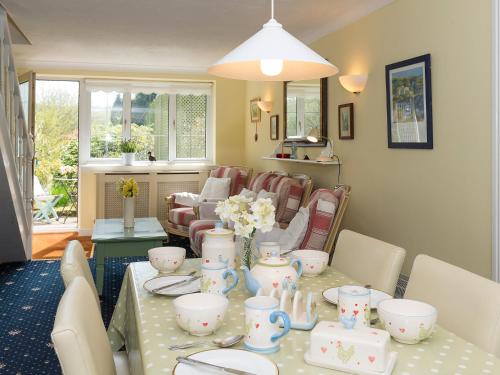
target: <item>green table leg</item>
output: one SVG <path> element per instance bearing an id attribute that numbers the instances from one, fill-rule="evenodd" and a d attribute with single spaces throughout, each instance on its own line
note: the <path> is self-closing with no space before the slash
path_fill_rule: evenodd
<path id="1" fill-rule="evenodd" d="M 163 240 L 146 240 L 144 241 L 123 241 L 111 242 L 111 241 L 96 243 L 95 245 L 96 267 L 96 285 L 99 295 L 102 295 L 105 266 L 105 258 L 110 257 L 144 256 L 147 256 L 147 251 L 152 248 L 163 246 Z"/>

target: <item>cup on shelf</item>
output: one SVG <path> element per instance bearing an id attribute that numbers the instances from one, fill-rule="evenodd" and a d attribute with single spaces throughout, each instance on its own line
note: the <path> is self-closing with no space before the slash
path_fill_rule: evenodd
<path id="1" fill-rule="evenodd" d="M 291 323 L 288 314 L 279 310 L 279 301 L 275 298 L 267 296 L 258 296 L 249 298 L 245 302 L 245 335 L 244 342 L 247 349 L 260 353 L 272 353 L 278 351 L 280 347 L 279 343 L 279 339 L 286 335 L 289 331 L 291 327 Z M 280 322 L 278 322 L 278 318 L 282 320 L 283 329 L 280 332 Z"/>
<path id="2" fill-rule="evenodd" d="M 208 263 L 202 264 L 201 269 L 202 278 L 201 281 L 201 292 L 205 293 L 223 295 L 227 295 L 229 291 L 236 287 L 239 280 L 238 274 L 234 269 L 228 268 L 227 263 L 217 262 L 219 263 Z M 231 285 L 227 286 L 227 279 L 230 275 L 232 279 Z"/>

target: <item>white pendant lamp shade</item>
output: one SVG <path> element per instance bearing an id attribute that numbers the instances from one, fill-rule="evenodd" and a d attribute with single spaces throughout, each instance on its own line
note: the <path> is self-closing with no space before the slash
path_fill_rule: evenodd
<path id="1" fill-rule="evenodd" d="M 296 38 L 283 29 L 281 25 L 272 17 L 261 30 L 229 53 L 209 68 L 208 73 L 226 78 L 256 81 L 288 81 L 316 79 L 334 75 L 338 73 L 338 69 L 333 65 Z"/>

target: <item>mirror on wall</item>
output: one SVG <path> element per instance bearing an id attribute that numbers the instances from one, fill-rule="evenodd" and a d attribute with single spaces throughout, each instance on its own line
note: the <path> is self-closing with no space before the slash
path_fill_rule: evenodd
<path id="1" fill-rule="evenodd" d="M 301 146 L 322 146 L 326 145 L 324 140 L 317 143 L 311 143 L 305 138 L 312 133 L 316 136 L 328 137 L 327 132 L 327 78 L 304 81 L 294 81 L 284 82 L 284 138 L 286 143 L 290 143 L 294 142 Z"/>

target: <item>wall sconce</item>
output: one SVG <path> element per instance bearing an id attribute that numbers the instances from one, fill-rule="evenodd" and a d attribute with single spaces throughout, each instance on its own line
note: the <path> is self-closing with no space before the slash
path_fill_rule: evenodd
<path id="1" fill-rule="evenodd" d="M 344 75 L 339 77 L 339 80 L 344 89 L 355 94 L 359 94 L 362 90 L 363 91 L 366 85 L 368 76 L 365 74 L 360 74 L 356 75 Z"/>
<path id="2" fill-rule="evenodd" d="M 272 106 L 273 102 L 271 101 L 258 101 L 257 104 L 260 109 L 265 112 L 270 113 L 272 109 Z"/>

